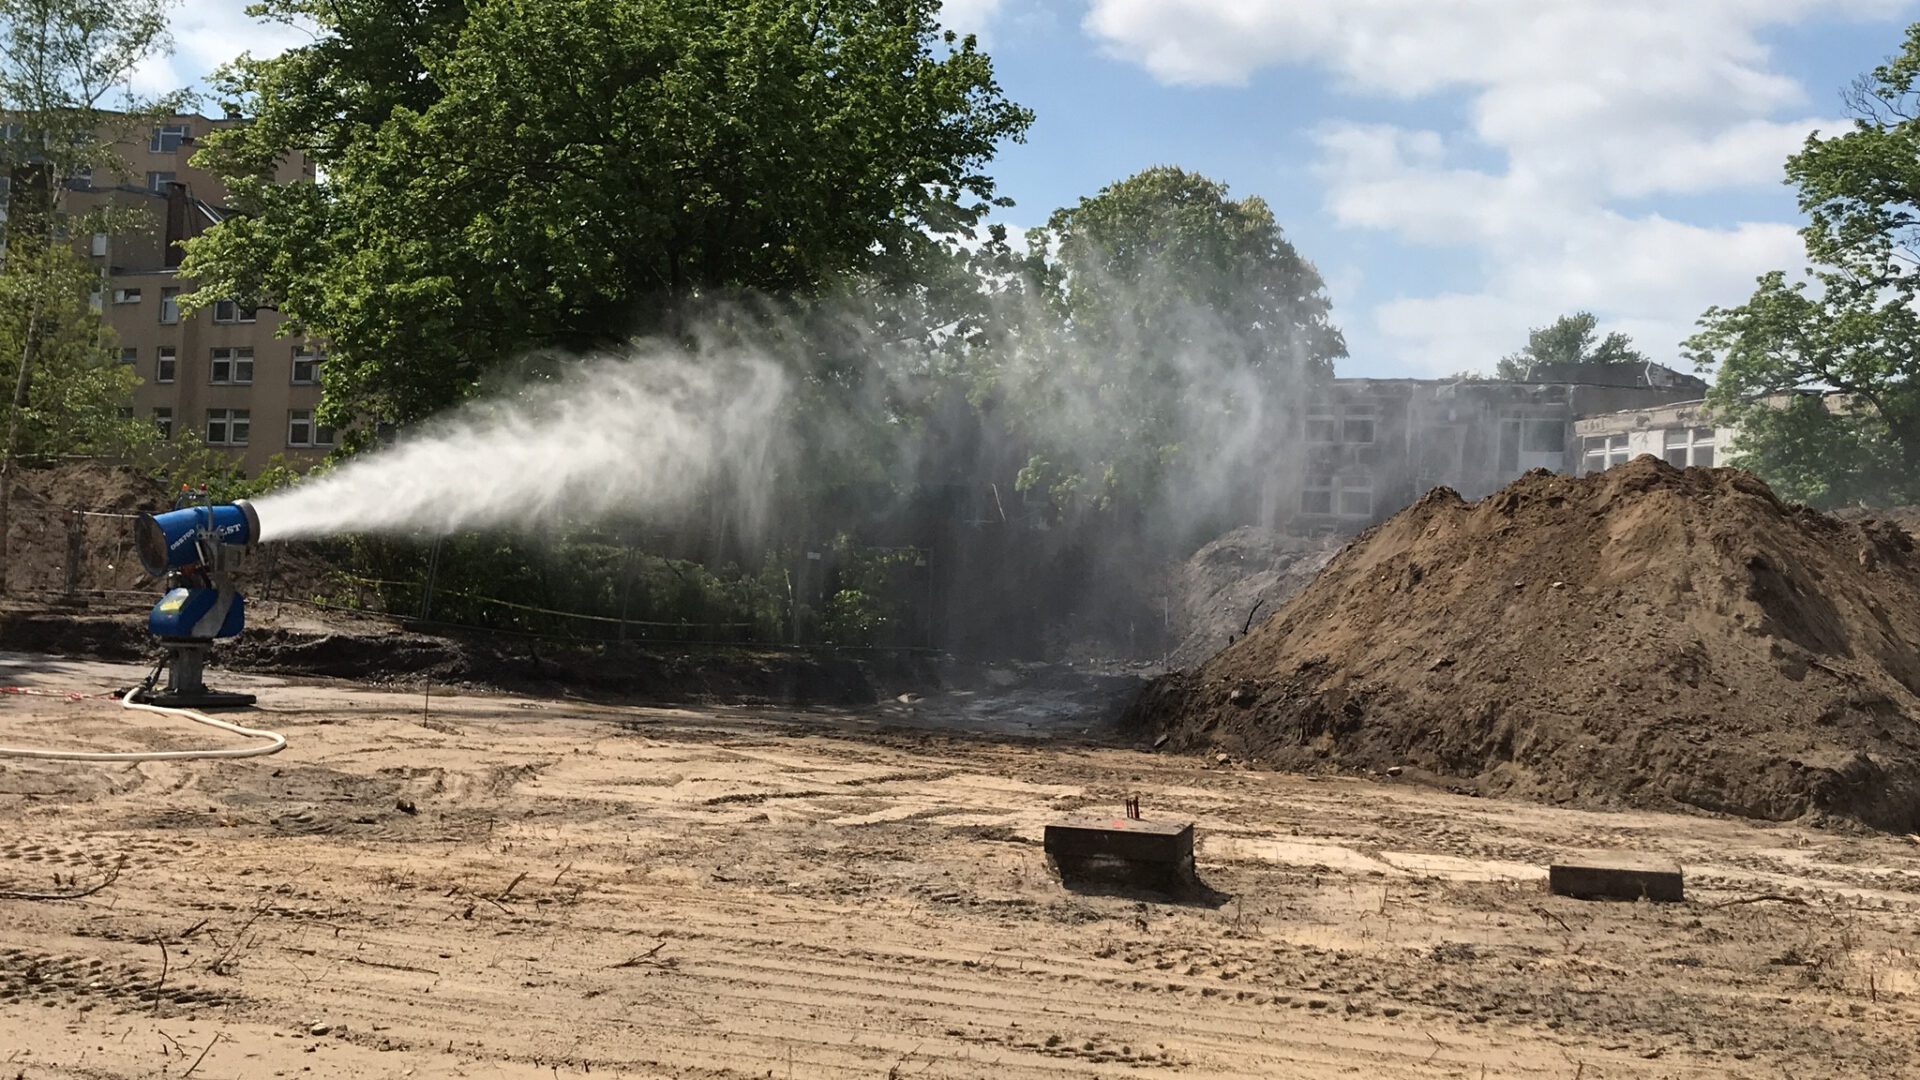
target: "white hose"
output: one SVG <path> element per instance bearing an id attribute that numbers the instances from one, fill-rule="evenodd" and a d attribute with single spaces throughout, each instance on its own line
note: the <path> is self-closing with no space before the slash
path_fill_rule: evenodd
<path id="1" fill-rule="evenodd" d="M 221 749 L 127 752 L 92 752 L 0 747 L 0 757 L 26 758 L 48 760 L 103 762 L 129 762 L 241 758 L 275 753 L 285 748 L 287 739 L 278 733 L 246 727 L 218 719 L 190 709 L 165 707 L 136 702 L 132 699 L 143 687 L 135 686 L 121 698 L 122 708 L 165 715 L 179 716 L 243 736 L 270 740 L 268 744 Z"/>

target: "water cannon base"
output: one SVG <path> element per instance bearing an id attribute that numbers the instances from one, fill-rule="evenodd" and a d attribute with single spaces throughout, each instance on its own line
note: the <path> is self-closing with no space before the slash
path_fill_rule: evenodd
<path id="1" fill-rule="evenodd" d="M 197 693 L 169 690 L 134 696 L 134 702 L 165 708 L 179 708 L 201 710 L 214 710 L 248 708 L 256 704 L 256 695 L 204 689 Z"/>
<path id="2" fill-rule="evenodd" d="M 132 700 L 138 703 L 168 708 L 204 709 L 225 709 L 250 707 L 256 703 L 256 695 L 214 690 L 205 686 L 203 674 L 206 662 L 211 650 L 211 641 L 168 641 L 163 643 L 168 653 L 167 662 L 168 679 L 165 688 L 157 691 L 148 689 L 134 695 Z"/>

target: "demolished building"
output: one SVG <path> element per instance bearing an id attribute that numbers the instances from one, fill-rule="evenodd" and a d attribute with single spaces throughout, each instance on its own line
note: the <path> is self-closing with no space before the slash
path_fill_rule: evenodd
<path id="1" fill-rule="evenodd" d="M 1526 382 L 1471 379 L 1333 379 L 1310 400 L 1293 429 L 1280 436 L 1294 451 L 1282 457 L 1301 466 L 1272 470 L 1262 494 L 1262 522 L 1268 527 L 1307 532 L 1354 532 L 1383 520 L 1435 487 L 1449 487 L 1469 499 L 1482 498 L 1535 468 L 1571 474 L 1583 471 L 1589 446 L 1578 426 L 1586 418 L 1700 401 L 1708 387 L 1704 381 L 1659 365 L 1585 365 L 1540 365 Z M 1613 463 L 1604 441 L 1602 459 Z"/>

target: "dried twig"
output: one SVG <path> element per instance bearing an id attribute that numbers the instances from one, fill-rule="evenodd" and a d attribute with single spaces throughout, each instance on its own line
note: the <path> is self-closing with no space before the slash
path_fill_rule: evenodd
<path id="1" fill-rule="evenodd" d="M 924 1042 L 906 1053 L 895 1063 L 889 1069 L 886 1075 L 888 1080 L 899 1080 L 901 1068 L 907 1063 L 909 1059 L 919 1052 Z"/>
<path id="2" fill-rule="evenodd" d="M 498 896 L 498 901 L 505 901 L 512 893 L 517 886 L 526 879 L 528 875 L 528 871 L 521 871 Z"/>
<path id="3" fill-rule="evenodd" d="M 162 969 L 154 989 L 153 1011 L 157 1017 L 163 999 L 162 992 L 169 969 L 169 958 L 164 937 L 156 936 L 155 941 L 162 954 Z"/>
<path id="4" fill-rule="evenodd" d="M 1265 602 L 1265 598 L 1260 598 L 1253 606 L 1247 615 L 1241 636 L 1244 637 L 1250 632 L 1252 623 L 1257 613 Z"/>
<path id="5" fill-rule="evenodd" d="M 225 1038 L 224 1033 L 217 1032 L 193 1063 L 181 1074 L 183 1080 L 191 1075 L 211 1050 L 213 1046 Z"/>
<path id="6" fill-rule="evenodd" d="M 1536 906 L 1532 909 L 1544 919 L 1549 919 L 1560 924 L 1560 926 L 1568 932 L 1572 933 L 1573 929 L 1563 918 L 1543 907 Z"/>
<path id="7" fill-rule="evenodd" d="M 120 865 L 111 867 L 101 881 L 86 889 L 67 893 L 45 893 L 10 891 L 0 891 L 0 900 L 45 901 L 64 901 L 81 899 L 95 894 L 115 883 L 120 873 Z"/>
<path id="8" fill-rule="evenodd" d="M 1778 902 L 1800 906 L 1807 906 L 1807 901 L 1800 898 L 1777 894 L 1764 894 L 1754 896 L 1738 898 L 1711 905 L 1709 909 L 1719 909 L 1739 905 L 1763 902 Z"/>
<path id="9" fill-rule="evenodd" d="M 664 938 L 650 949 L 611 966 L 616 969 L 637 967 L 650 963 L 660 963 L 653 959 L 664 947 L 669 942 Z"/>
<path id="10" fill-rule="evenodd" d="M 208 966 L 207 970 L 216 974 L 230 974 L 228 966 L 245 944 L 247 933 L 255 922 L 270 909 L 271 903 L 263 899 L 256 906 L 254 911 L 245 923 L 241 925 L 234 937 L 232 943 L 226 947 L 221 956 Z"/>

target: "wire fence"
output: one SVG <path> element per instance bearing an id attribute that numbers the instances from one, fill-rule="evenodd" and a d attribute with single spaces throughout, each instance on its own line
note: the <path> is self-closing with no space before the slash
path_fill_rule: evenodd
<path id="1" fill-rule="evenodd" d="M 821 571 L 821 552 L 806 552 L 798 575 L 787 574 L 785 604 L 776 613 L 757 620 L 729 617 L 719 604 L 692 602 L 704 617 L 650 618 L 638 596 L 637 548 L 630 544 L 615 557 L 607 610 L 592 611 L 526 602 L 448 583 L 473 577 L 441 541 L 429 545 L 418 576 L 380 576 L 343 569 L 321 552 L 301 545 L 266 544 L 236 572 L 236 581 L 254 606 L 292 605 L 317 611 L 371 617 L 423 630 L 491 633 L 544 640 L 651 645 L 919 653 L 937 651 L 916 604 L 903 604 L 907 614 L 871 618 L 862 640 L 834 639 L 818 615 L 835 603 L 835 579 Z M 104 604 L 129 610 L 157 597 L 162 584 L 144 573 L 133 540 L 133 525 L 141 514 L 47 506 L 15 506 L 7 593 L 76 609 Z M 903 552 L 927 567 L 926 553 L 910 548 L 873 549 L 889 565 L 907 565 Z M 912 602 L 930 597 L 927 582 L 906 579 L 901 592 Z M 576 573 L 593 573 L 591 568 L 571 567 Z"/>

